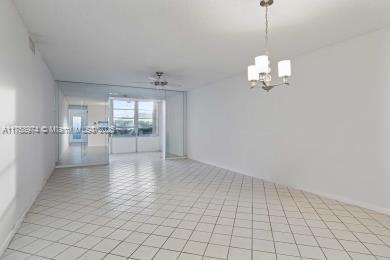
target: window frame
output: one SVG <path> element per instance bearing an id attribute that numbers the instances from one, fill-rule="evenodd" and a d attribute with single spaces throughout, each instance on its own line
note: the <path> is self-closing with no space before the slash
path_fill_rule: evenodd
<path id="1" fill-rule="evenodd" d="M 123 97 L 111 97 L 110 100 L 110 126 L 115 127 L 114 122 L 114 110 L 133 110 L 131 109 L 114 109 L 114 101 L 117 100 L 122 100 L 132 102 L 134 102 L 134 130 L 135 134 L 133 135 L 129 134 L 125 135 L 116 135 L 114 134 L 111 136 L 116 137 L 158 137 L 159 135 L 159 128 L 158 103 L 156 100 L 144 99 L 139 99 Z M 153 133 L 151 134 L 147 134 L 139 135 L 139 102 L 153 102 L 152 122 L 153 126 Z M 130 127 L 120 127 L 119 128 L 127 129 Z M 133 118 L 129 118 L 127 119 L 131 119 Z"/>
<path id="2" fill-rule="evenodd" d="M 130 131 L 132 131 L 129 129 L 133 129 L 134 135 L 132 134 L 121 135 L 113 134 L 113 136 L 118 137 L 135 137 L 137 132 L 136 131 L 136 118 L 135 120 L 136 114 L 136 104 L 133 100 L 124 98 L 111 98 L 110 105 L 110 125 L 111 127 L 115 127 L 117 129 L 126 129 Z M 115 125 L 115 121 L 114 119 L 119 117 L 114 117 L 114 110 L 133 110 L 134 112 L 133 118 L 129 117 L 121 117 L 122 119 L 133 120 L 134 122 L 134 127 L 118 127 Z M 115 109 L 114 106 L 114 101 L 116 100 L 120 100 L 130 102 L 134 102 L 134 108 L 132 109 Z"/>

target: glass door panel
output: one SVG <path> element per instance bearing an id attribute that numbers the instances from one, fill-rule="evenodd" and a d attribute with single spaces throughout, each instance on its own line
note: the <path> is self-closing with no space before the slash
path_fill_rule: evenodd
<path id="1" fill-rule="evenodd" d="M 165 159 L 176 158 L 184 158 L 186 155 L 185 138 L 186 128 L 186 96 L 184 92 L 174 91 L 166 91 L 165 98 Z"/>
<path id="2" fill-rule="evenodd" d="M 109 88 L 91 84 L 77 83 L 57 82 L 58 86 L 59 126 L 63 133 L 59 135 L 59 159 L 56 167 L 69 167 L 95 165 L 106 164 L 109 162 L 109 153 L 108 144 L 109 140 L 108 133 L 108 104 Z"/>

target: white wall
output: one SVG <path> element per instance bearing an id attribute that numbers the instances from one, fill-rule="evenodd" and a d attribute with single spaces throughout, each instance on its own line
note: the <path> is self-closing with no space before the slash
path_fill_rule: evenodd
<path id="1" fill-rule="evenodd" d="M 1 0 L 0 6 L 0 126 L 9 125 L 56 125 L 55 96 L 55 84 L 50 72 L 40 56 L 39 51 L 35 55 L 30 51 L 28 43 L 28 33 L 11 0 Z M 54 168 L 57 152 L 57 136 L 53 135 L 4 135 L 0 132 L 0 255 L 7 245 L 17 225 L 22 219 L 24 213 L 30 206 Z"/>
<path id="2" fill-rule="evenodd" d="M 111 137 L 111 153 L 115 154 L 122 153 L 146 152 L 156 152 L 161 151 L 161 136 L 145 136 L 143 137 Z"/>
<path id="3" fill-rule="evenodd" d="M 124 153 L 132 153 L 136 152 L 136 138 L 134 137 L 112 137 L 110 143 L 111 147 L 110 149 L 111 153 L 115 154 Z"/>
<path id="4" fill-rule="evenodd" d="M 375 209 L 390 212 L 390 130 L 390 28 L 352 39 L 293 59 L 293 73 L 292 86 L 287 88 L 279 88 L 267 93 L 260 89 L 250 90 L 246 78 L 246 72 L 242 71 L 241 75 L 210 86 L 190 91 L 188 95 L 188 149 L 190 158 L 227 168 L 243 173 L 299 188 Z"/>
<path id="5" fill-rule="evenodd" d="M 144 137 L 138 137 L 137 140 L 137 148 L 138 152 L 156 152 L 161 151 L 161 140 L 160 136 L 146 136 Z"/>

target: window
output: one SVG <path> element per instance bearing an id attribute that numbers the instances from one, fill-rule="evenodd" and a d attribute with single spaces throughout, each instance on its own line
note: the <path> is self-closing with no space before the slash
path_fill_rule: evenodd
<path id="1" fill-rule="evenodd" d="M 126 99 L 112 99 L 112 124 L 115 128 L 114 135 L 117 136 L 144 136 L 157 135 L 157 107 L 155 101 L 141 101 Z"/>
<path id="2" fill-rule="evenodd" d="M 150 135 L 154 134 L 154 102 L 152 101 L 139 101 L 138 104 L 138 135 L 142 136 L 145 135 Z"/>

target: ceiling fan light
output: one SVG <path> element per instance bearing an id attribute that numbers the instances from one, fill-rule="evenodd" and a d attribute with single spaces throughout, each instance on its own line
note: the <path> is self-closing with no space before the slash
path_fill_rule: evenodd
<path id="1" fill-rule="evenodd" d="M 291 60 L 283 60 L 278 62 L 278 73 L 279 77 L 290 77 L 292 73 L 291 72 Z"/>
<path id="2" fill-rule="evenodd" d="M 258 75 L 256 65 L 250 65 L 252 66 L 248 66 L 248 81 L 255 81 L 259 80 L 259 73 Z"/>

